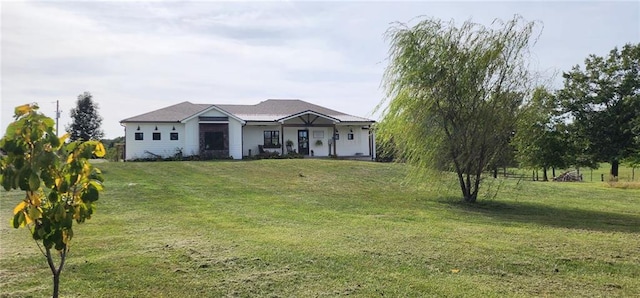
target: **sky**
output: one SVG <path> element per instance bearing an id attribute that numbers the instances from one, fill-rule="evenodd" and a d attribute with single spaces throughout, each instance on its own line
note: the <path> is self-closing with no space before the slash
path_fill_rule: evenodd
<path id="1" fill-rule="evenodd" d="M 538 21 L 538 41 L 531 49 L 531 70 L 554 88 L 562 88 L 561 73 L 584 61 L 589 54 L 604 56 L 613 48 L 640 41 L 640 1 L 571 1 L 567 2 L 515 1 L 432 2 L 326 1 L 223 2 L 211 1 L 188 2 L 140 1 L 71 2 L 63 1 L 1 1 L 0 6 L 0 66 L 0 135 L 4 135 L 7 126 L 13 119 L 14 107 L 27 103 L 37 102 L 43 113 L 54 119 L 57 100 L 61 109 L 60 130 L 71 123 L 69 112 L 75 106 L 78 95 L 88 90 L 98 106 L 106 139 L 125 135 L 120 120 L 185 101 L 212 104 L 255 104 L 270 98 L 300 99 L 353 115 L 377 120 L 380 114 L 372 112 L 386 94 L 380 84 L 387 62 L 389 44 L 384 38 L 385 31 L 395 22 L 414 24 L 421 18 L 436 18 L 461 24 L 468 19 L 487 26 L 495 19 L 510 20 L 516 13 L 528 21 Z"/>

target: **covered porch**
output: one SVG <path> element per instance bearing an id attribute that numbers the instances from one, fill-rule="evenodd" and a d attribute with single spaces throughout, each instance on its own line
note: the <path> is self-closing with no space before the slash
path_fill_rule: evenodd
<path id="1" fill-rule="evenodd" d="M 293 153 L 301 154 L 305 156 L 322 157 L 335 156 L 374 157 L 373 136 L 370 129 L 371 122 L 347 122 L 312 111 L 306 111 L 278 119 L 274 122 L 247 122 L 243 129 L 244 155 L 249 156 L 263 152 L 276 152 L 282 155 Z"/>

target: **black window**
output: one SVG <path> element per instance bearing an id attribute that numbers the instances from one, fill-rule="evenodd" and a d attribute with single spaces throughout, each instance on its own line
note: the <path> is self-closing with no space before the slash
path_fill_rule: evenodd
<path id="1" fill-rule="evenodd" d="M 177 140 L 179 139 L 178 134 L 177 132 L 171 132 L 170 135 L 170 140 Z"/>
<path id="2" fill-rule="evenodd" d="M 279 140 L 279 131 L 264 131 L 264 147 L 267 148 L 278 148 L 280 147 Z"/>
<path id="3" fill-rule="evenodd" d="M 161 133 L 157 132 L 154 132 L 152 136 L 152 139 L 155 140 L 161 140 Z"/>
<path id="4" fill-rule="evenodd" d="M 348 133 L 348 140 L 353 140 L 354 138 L 354 134 L 352 133 Z"/>
<path id="5" fill-rule="evenodd" d="M 143 133 L 141 132 L 136 132 L 135 135 L 135 140 L 143 140 Z"/>
<path id="6" fill-rule="evenodd" d="M 222 132 L 205 132 L 204 137 L 204 144 L 205 150 L 225 150 L 224 141 L 224 133 Z"/>

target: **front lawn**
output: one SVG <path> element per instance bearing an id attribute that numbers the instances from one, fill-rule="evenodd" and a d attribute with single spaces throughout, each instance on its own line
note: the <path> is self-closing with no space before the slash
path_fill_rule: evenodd
<path id="1" fill-rule="evenodd" d="M 640 296 L 640 189 L 616 189 L 599 182 L 561 183 L 490 179 L 485 187 L 500 190 L 497 196 L 483 196 L 475 206 L 461 203 L 454 183 L 424 181 L 420 184 L 405 182 L 406 165 L 351 161 L 302 159 L 246 161 L 196 162 L 100 163 L 107 183 L 94 218 L 75 228 L 71 251 L 61 278 L 61 297 L 328 297 L 345 295 L 406 297 L 429 296 Z M 0 205 L 0 297 L 48 296 L 51 291 L 51 276 L 45 260 L 25 229 L 14 229 L 8 225 L 12 210 L 23 195 L 18 192 L 1 192 Z"/>

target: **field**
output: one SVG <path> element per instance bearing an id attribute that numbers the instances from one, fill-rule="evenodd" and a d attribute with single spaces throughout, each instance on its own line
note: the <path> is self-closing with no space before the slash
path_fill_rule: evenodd
<path id="1" fill-rule="evenodd" d="M 95 217 L 81 225 L 76 225 L 71 251 L 61 278 L 61 297 L 286 297 L 384 296 L 399 297 L 438 296 L 456 297 L 603 296 L 640 296 L 640 189 L 618 189 L 601 182 L 561 183 L 518 180 L 488 179 L 484 189 L 498 190 L 497 195 L 482 196 L 476 205 L 461 204 L 458 189 L 446 179 L 406 182 L 407 165 L 367 162 L 305 159 L 301 160 L 282 160 L 199 162 L 101 163 L 107 181 Z M 0 297 L 45 297 L 51 293 L 51 276 L 45 261 L 26 229 L 12 229 L 8 224 L 12 209 L 23 194 L 2 190 L 0 201 Z"/>

